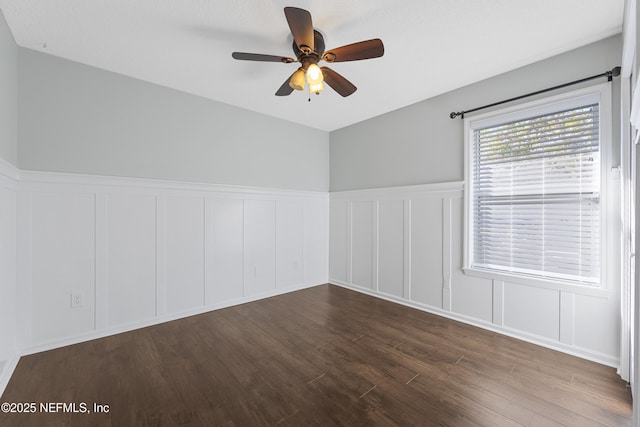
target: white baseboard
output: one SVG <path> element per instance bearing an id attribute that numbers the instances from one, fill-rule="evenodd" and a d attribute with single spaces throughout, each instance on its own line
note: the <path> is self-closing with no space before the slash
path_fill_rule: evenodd
<path id="1" fill-rule="evenodd" d="M 5 360 L 0 373 L 0 398 L 3 394 L 15 370 L 20 359 L 20 356 L 16 356 L 6 360 Z"/>
<path id="2" fill-rule="evenodd" d="M 221 309 L 252 302 L 300 290 L 322 285 L 327 282 L 322 283 L 306 284 L 279 289 L 275 289 L 256 295 L 226 301 L 219 303 L 195 308 L 177 313 L 172 313 L 146 320 L 140 321 L 83 334 L 50 341 L 26 348 L 21 352 L 22 356 L 33 354 L 83 342 L 106 337 L 168 322 Z"/>
<path id="3" fill-rule="evenodd" d="M 573 346 L 565 346 L 560 343 L 546 339 L 545 338 L 506 327 L 501 327 L 494 324 L 459 314 L 434 307 L 418 303 L 394 296 L 374 291 L 370 289 L 348 284 L 334 279 L 330 279 L 329 283 L 338 286 L 378 298 L 392 302 L 457 321 L 527 342 L 598 363 L 615 368 L 619 367 L 619 360 L 608 355 Z"/>

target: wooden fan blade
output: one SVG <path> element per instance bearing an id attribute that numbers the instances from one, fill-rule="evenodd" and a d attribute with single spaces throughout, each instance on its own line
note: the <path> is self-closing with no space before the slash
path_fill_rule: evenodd
<path id="1" fill-rule="evenodd" d="M 290 95 L 293 91 L 294 90 L 289 84 L 291 78 L 295 72 L 290 76 L 289 76 L 275 94 L 277 96 L 286 96 Z"/>
<path id="2" fill-rule="evenodd" d="M 321 67 L 325 83 L 326 83 L 338 93 L 342 96 L 346 97 L 354 93 L 358 89 L 353 84 L 344 77 L 331 69 L 327 67 Z"/>
<path id="3" fill-rule="evenodd" d="M 310 13 L 306 10 L 294 7 L 285 7 L 284 10 L 285 15 L 296 45 L 304 52 L 306 46 L 310 51 L 314 51 L 314 34 L 312 20 Z"/>
<path id="4" fill-rule="evenodd" d="M 380 39 L 372 39 L 347 45 L 330 50 L 324 53 L 322 59 L 328 62 L 340 62 L 360 60 L 375 58 L 383 56 L 384 52 L 384 45 Z"/>
<path id="5" fill-rule="evenodd" d="M 239 60 L 257 61 L 270 62 L 279 62 L 288 63 L 295 62 L 295 60 L 291 58 L 273 55 L 268 55 L 251 53 L 239 52 L 233 52 L 232 55 L 233 58 Z"/>

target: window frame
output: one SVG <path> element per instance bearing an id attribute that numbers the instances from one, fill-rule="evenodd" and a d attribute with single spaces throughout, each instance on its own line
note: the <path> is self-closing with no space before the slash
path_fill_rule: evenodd
<path id="1" fill-rule="evenodd" d="M 524 103 L 464 118 L 464 215 L 463 270 L 466 275 L 554 289 L 583 290 L 597 294 L 599 290 L 608 290 L 608 266 L 607 257 L 614 255 L 609 252 L 610 218 L 613 216 L 609 207 L 609 194 L 611 162 L 612 132 L 612 104 L 610 83 L 604 83 Z M 600 223 L 600 276 L 597 284 L 550 277 L 543 277 L 472 267 L 474 242 L 473 199 L 473 161 L 472 154 L 475 130 L 504 123 L 584 105 L 595 102 L 599 103 L 600 117 Z"/>

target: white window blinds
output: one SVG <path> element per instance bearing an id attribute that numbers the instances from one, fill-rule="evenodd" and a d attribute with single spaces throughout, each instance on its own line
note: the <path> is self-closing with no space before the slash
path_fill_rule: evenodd
<path id="1" fill-rule="evenodd" d="M 600 278 L 600 151 L 599 104 L 595 103 L 473 130 L 471 169 L 472 174 L 471 221 L 472 237 L 471 268 L 596 284 Z"/>

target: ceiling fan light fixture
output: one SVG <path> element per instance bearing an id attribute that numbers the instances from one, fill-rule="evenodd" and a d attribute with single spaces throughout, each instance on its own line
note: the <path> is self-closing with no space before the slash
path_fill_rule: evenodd
<path id="1" fill-rule="evenodd" d="M 307 76 L 307 80 L 310 85 L 314 85 L 321 84 L 323 81 L 323 75 L 320 68 L 317 64 L 313 64 L 313 63 L 308 66 L 306 74 Z"/>
<path id="2" fill-rule="evenodd" d="M 289 84 L 290 87 L 296 90 L 303 90 L 305 85 L 305 72 L 304 70 L 301 66 L 291 77 Z"/>
<path id="3" fill-rule="evenodd" d="M 312 84 L 309 85 L 309 91 L 317 95 L 324 90 L 324 85 L 322 81 L 320 81 L 320 82 Z"/>

